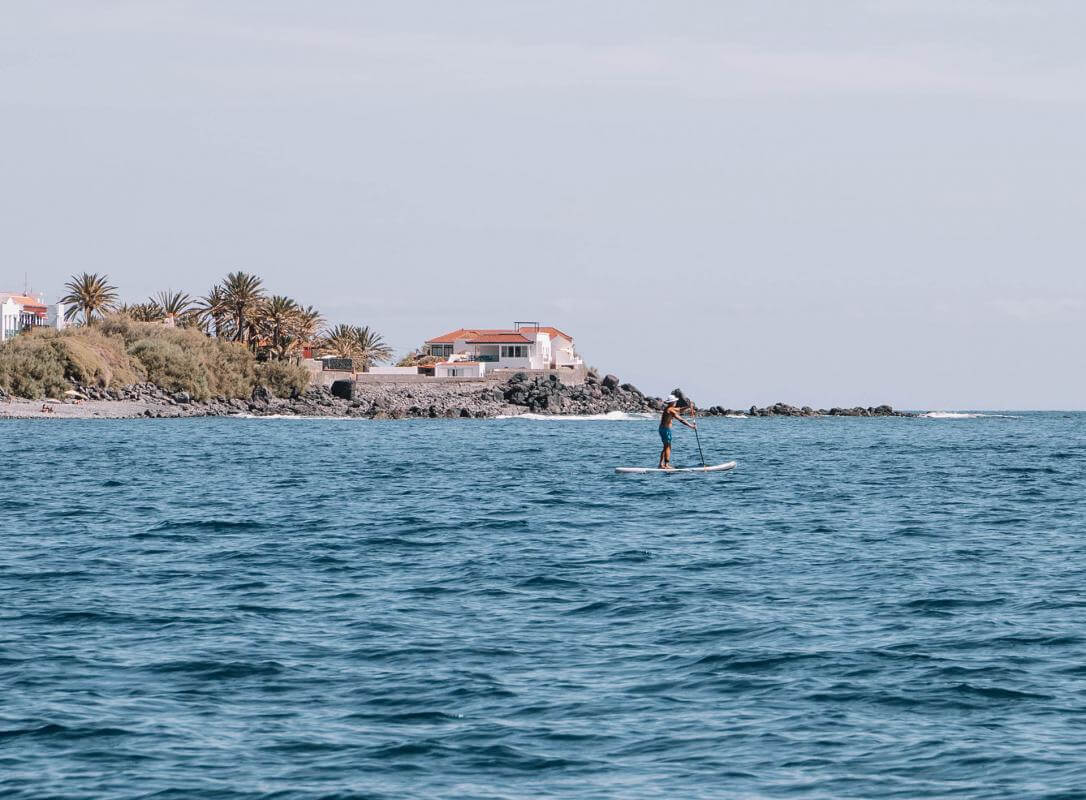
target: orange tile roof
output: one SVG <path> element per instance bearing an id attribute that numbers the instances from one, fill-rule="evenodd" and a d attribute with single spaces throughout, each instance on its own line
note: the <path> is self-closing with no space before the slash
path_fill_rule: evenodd
<path id="1" fill-rule="evenodd" d="M 519 331 L 523 333 L 526 332 L 533 336 L 538 332 L 542 332 L 548 334 L 552 339 L 560 336 L 572 342 L 573 337 L 551 326 L 541 326 L 537 328 L 533 326 L 522 326 Z"/>
<path id="2" fill-rule="evenodd" d="M 6 302 L 7 299 L 11 299 L 16 303 L 23 306 L 32 306 L 38 308 L 46 308 L 45 304 L 38 298 L 20 294 L 8 293 L 0 293 L 0 302 Z"/>
<path id="3" fill-rule="evenodd" d="M 526 333 L 533 337 L 538 332 L 546 333 L 552 338 L 559 336 L 572 341 L 572 337 L 553 327 L 547 326 L 541 326 L 537 328 L 533 326 L 522 326 L 519 333 L 512 329 L 466 329 L 462 328 L 432 339 L 426 340 L 426 344 L 452 343 L 458 340 L 477 340 L 481 337 L 503 335 L 522 335 Z"/>
<path id="4" fill-rule="evenodd" d="M 465 329 L 461 328 L 438 337 L 426 341 L 427 344 L 436 343 L 452 343 L 459 339 L 465 339 L 481 335 L 509 332 L 508 329 Z"/>

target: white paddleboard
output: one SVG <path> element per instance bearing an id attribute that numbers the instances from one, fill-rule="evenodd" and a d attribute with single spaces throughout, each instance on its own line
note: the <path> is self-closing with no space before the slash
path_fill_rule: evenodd
<path id="1" fill-rule="evenodd" d="M 722 464 L 709 466 L 667 469 L 632 467 L 618 467 L 615 471 L 620 474 L 672 473 L 707 472 L 711 472 L 731 470 L 737 466 L 737 461 L 731 461 Z"/>

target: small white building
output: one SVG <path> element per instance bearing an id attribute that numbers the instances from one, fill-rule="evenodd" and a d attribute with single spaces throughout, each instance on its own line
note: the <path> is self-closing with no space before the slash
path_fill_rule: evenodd
<path id="1" fill-rule="evenodd" d="M 0 292 L 0 341 L 4 341 L 26 330 L 37 327 L 51 327 L 59 329 L 65 327 L 65 305 L 60 303 L 47 307 L 43 297 L 14 293 Z"/>
<path id="2" fill-rule="evenodd" d="M 485 366 L 482 362 L 468 361 L 448 361 L 438 363 L 434 365 L 434 377 L 459 378 L 480 378 L 485 376 Z"/>
<path id="3" fill-rule="evenodd" d="M 512 329 L 460 329 L 426 341 L 423 346 L 426 354 L 445 360 L 435 365 L 435 376 L 440 376 L 439 368 L 462 363 L 478 364 L 484 373 L 496 369 L 552 369 L 562 367 L 574 367 L 584 364 L 573 345 L 573 338 L 555 328 L 531 323 L 515 323 Z"/>

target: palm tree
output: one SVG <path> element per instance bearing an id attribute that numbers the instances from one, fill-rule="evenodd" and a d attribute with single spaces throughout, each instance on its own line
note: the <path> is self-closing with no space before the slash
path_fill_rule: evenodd
<path id="1" fill-rule="evenodd" d="M 303 307 L 298 306 L 292 315 L 280 344 L 279 357 L 284 358 L 304 347 L 311 344 L 317 336 L 323 321 L 320 312 L 311 306 Z"/>
<path id="2" fill-rule="evenodd" d="M 289 337 L 290 327 L 301 309 L 293 299 L 283 296 L 275 295 L 262 305 L 260 312 L 260 321 L 269 338 L 272 350 L 281 358 L 285 357 L 286 348 L 285 343 Z"/>
<path id="3" fill-rule="evenodd" d="M 322 341 L 322 349 L 327 353 L 342 358 L 349 358 L 362 365 L 364 370 L 391 357 L 393 351 L 383 340 L 381 336 L 366 326 L 362 327 L 340 324 L 326 331 Z"/>
<path id="4" fill-rule="evenodd" d="M 358 340 L 359 354 L 358 358 L 362 361 L 364 370 L 380 362 L 389 360 L 393 354 L 393 349 L 385 343 L 382 336 L 375 331 L 371 331 L 368 326 L 355 328 L 355 334 Z"/>
<path id="5" fill-rule="evenodd" d="M 195 316 L 196 311 L 191 296 L 186 293 L 179 291 L 168 290 L 157 294 L 148 301 L 159 308 L 164 319 L 173 319 L 175 324 L 180 327 L 187 327 Z"/>
<path id="6" fill-rule="evenodd" d="M 119 306 L 116 310 L 120 313 L 125 314 L 135 321 L 146 322 L 160 322 L 163 318 L 163 313 L 161 308 L 157 303 L 151 302 Z"/>
<path id="7" fill-rule="evenodd" d="M 85 272 L 78 276 L 73 276 L 71 280 L 65 284 L 68 294 L 62 298 L 60 302 L 73 305 L 65 312 L 65 319 L 71 319 L 81 312 L 84 324 L 89 325 L 93 322 L 96 314 L 100 317 L 106 312 L 114 308 L 117 298 L 116 287 L 109 284 L 107 275 L 89 274 Z"/>
<path id="8" fill-rule="evenodd" d="M 355 326 L 340 324 L 325 331 L 321 341 L 321 350 L 327 354 L 340 358 L 354 358 L 358 353 L 358 340 Z"/>
<path id="9" fill-rule="evenodd" d="M 253 275 L 239 271 L 228 274 L 222 285 L 225 306 L 230 310 L 234 317 L 235 326 L 234 341 L 242 341 L 248 332 L 251 345 L 255 337 L 251 317 L 264 296 L 261 279 Z"/>
<path id="10" fill-rule="evenodd" d="M 201 298 L 197 310 L 198 317 L 209 334 L 209 328 L 213 327 L 215 336 L 221 339 L 226 331 L 226 319 L 230 311 L 227 304 L 225 293 L 221 285 L 215 285 L 205 297 Z"/>
<path id="11" fill-rule="evenodd" d="M 307 306 L 299 310 L 295 322 L 293 333 L 300 343 L 310 344 L 317 336 L 324 319 L 320 312 L 312 306 Z"/>

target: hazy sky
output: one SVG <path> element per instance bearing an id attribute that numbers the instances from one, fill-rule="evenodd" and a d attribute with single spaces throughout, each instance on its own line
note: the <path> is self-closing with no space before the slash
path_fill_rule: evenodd
<path id="1" fill-rule="evenodd" d="M 1086 230 L 1086 4 L 1075 1 L 928 0 L 508 2 L 366 2 L 5 0 L 0 11 L 0 289 L 21 289 L 24 275 L 54 300 L 73 271 L 107 272 L 130 301 L 167 287 L 202 294 L 229 270 L 256 271 L 269 289 L 321 307 L 330 321 L 370 324 L 401 352 L 452 328 L 538 320 L 570 331 L 587 361 L 657 393 L 679 384 L 701 403 L 891 404 L 911 408 L 1086 408 Z"/>

